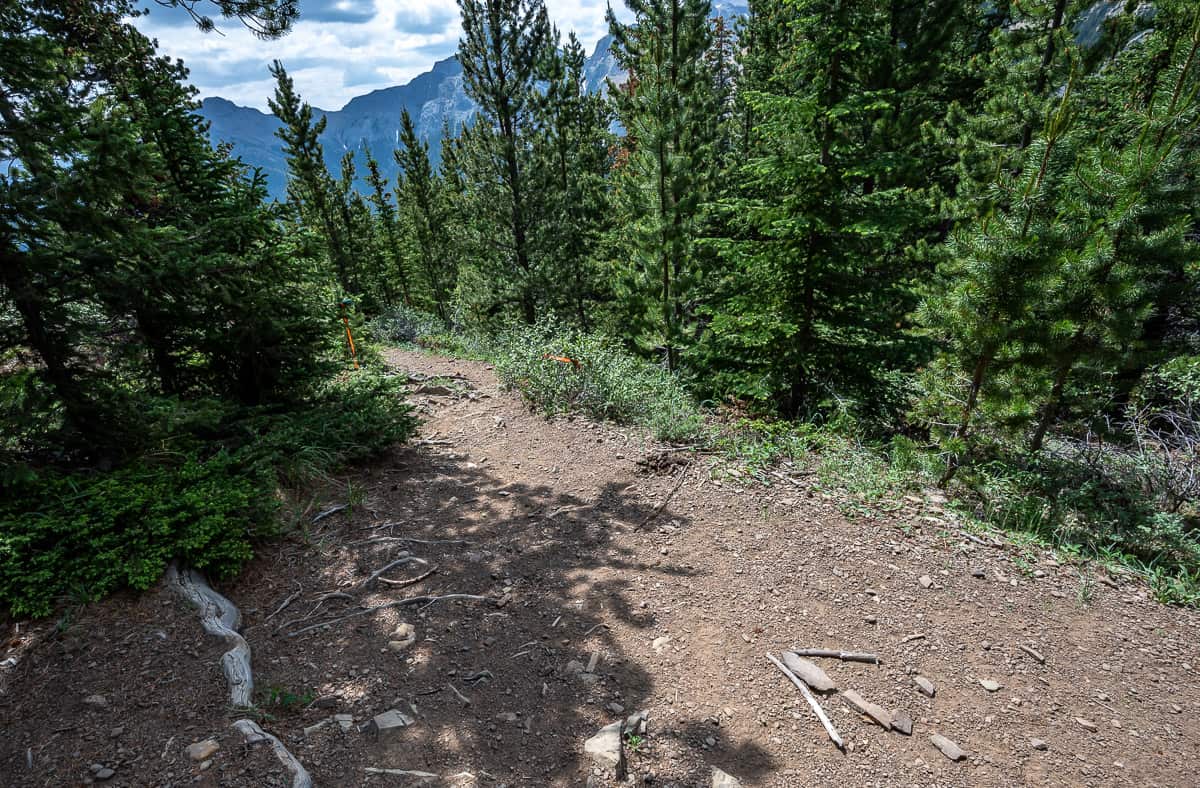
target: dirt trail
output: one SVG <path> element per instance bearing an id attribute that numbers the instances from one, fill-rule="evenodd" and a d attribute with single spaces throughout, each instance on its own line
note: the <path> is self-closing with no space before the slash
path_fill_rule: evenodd
<path id="1" fill-rule="evenodd" d="M 648 734 L 625 751 L 633 783 L 707 787 L 713 765 L 751 785 L 1193 785 L 1200 751 L 1200 614 L 1154 604 L 1140 586 L 1119 580 L 1081 584 L 1079 567 L 965 540 L 936 502 L 913 498 L 886 518 L 845 520 L 835 494 L 793 485 L 745 488 L 714 482 L 702 461 L 649 473 L 636 462 L 655 450 L 616 428 L 568 419 L 547 422 L 499 387 L 487 365 L 394 351 L 390 363 L 417 376 L 461 376 L 413 388 L 423 423 L 420 440 L 346 477 L 364 499 L 264 553 L 237 581 L 219 589 L 242 609 L 265 729 L 279 736 L 320 786 L 399 785 L 412 778 L 366 772 L 367 767 L 431 772 L 448 785 L 604 786 L 582 744 L 603 726 L 638 710 L 648 711 Z M 90 606 L 61 637 L 42 627 L 19 633 L 10 646 L 17 665 L 0 668 L 0 785 L 76 785 L 93 779 L 93 764 L 115 771 L 102 785 L 287 785 L 285 771 L 264 747 L 246 747 L 231 729 L 218 653 L 185 604 L 165 590 Z M 796 645 L 876 652 L 882 666 L 819 660 L 834 681 L 887 708 L 909 712 L 914 722 L 911 738 L 876 726 L 835 695 L 821 700 L 849 745 L 844 755 L 833 748 L 801 697 L 763 655 Z M 447 594 L 486 597 L 397 606 L 291 636 L 308 626 L 403 598 Z M 379 737 L 358 727 L 389 708 L 404 712 L 414 724 Z M 201 770 L 182 748 L 210 736 L 222 747 Z M 935 732 L 953 739 L 969 756 L 952 763 L 929 742 Z M 937 685 L 933 699 L 918 692 L 915 673 Z M 405 556 L 421 560 L 398 564 L 368 583 L 372 573 Z M 413 625 L 415 644 L 402 642 L 401 624 Z M 353 715 L 350 731 L 329 718 Z"/>

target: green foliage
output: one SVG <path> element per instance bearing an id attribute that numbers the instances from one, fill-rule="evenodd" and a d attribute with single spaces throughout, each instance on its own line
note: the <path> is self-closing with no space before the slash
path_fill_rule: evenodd
<path id="1" fill-rule="evenodd" d="M 169 403 L 159 399 L 145 415 L 146 442 L 160 447 L 113 471 L 27 468 L 7 485 L 0 503 L 0 605 L 19 615 L 48 615 L 63 596 L 89 602 L 121 588 L 146 589 L 159 579 L 168 561 L 177 558 L 218 578 L 231 577 L 252 554 L 254 542 L 275 533 L 279 483 L 299 485 L 409 438 L 415 426 L 398 380 L 365 370 L 322 381 L 310 398 L 281 409 L 262 408 L 245 411 L 216 400 Z"/>
<path id="2" fill-rule="evenodd" d="M 0 508 L 0 605 L 11 609 L 14 615 L 49 615 L 57 599 L 71 594 L 78 601 L 94 601 L 121 587 L 143 590 L 157 581 L 172 557 L 181 559 L 218 577 L 230 577 L 252 554 L 251 539 L 270 528 L 277 503 L 272 487 L 262 475 L 226 452 L 202 459 L 194 454 L 145 458 L 111 473 L 74 473 L 46 472 L 15 487 Z"/>
<path id="3" fill-rule="evenodd" d="M 498 376 L 505 385 L 518 391 L 537 408 L 550 415 L 579 412 L 594 418 L 638 425 L 647 428 L 659 439 L 671 441 L 694 441 L 703 434 L 704 424 L 699 409 L 674 374 L 635 357 L 613 340 L 601 335 L 580 333 L 552 321 L 543 321 L 529 328 L 511 329 L 496 339 L 494 361 Z"/>

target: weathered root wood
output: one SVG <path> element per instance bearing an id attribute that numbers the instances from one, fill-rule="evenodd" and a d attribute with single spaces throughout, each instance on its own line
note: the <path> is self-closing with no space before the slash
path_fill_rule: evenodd
<path id="1" fill-rule="evenodd" d="M 264 623 L 271 620 L 274 616 L 278 614 L 288 607 L 292 602 L 302 594 L 303 589 L 300 587 L 295 592 L 290 595 L 269 615 L 264 619 Z"/>
<path id="2" fill-rule="evenodd" d="M 348 504 L 340 504 L 332 506 L 328 509 L 321 512 L 314 516 L 311 522 L 315 524 L 321 520 L 326 518 L 336 513 L 344 510 L 348 508 Z"/>
<path id="3" fill-rule="evenodd" d="M 767 652 L 766 657 L 780 670 L 785 674 L 800 691 L 825 729 L 831 740 L 838 748 L 844 750 L 845 746 L 840 735 L 815 697 L 804 683 L 796 676 L 781 662 L 771 654 Z"/>
<path id="4" fill-rule="evenodd" d="M 447 686 L 450 690 L 459 700 L 465 707 L 471 705 L 471 700 L 459 691 L 452 683 L 448 683 Z"/>
<path id="5" fill-rule="evenodd" d="M 468 540 L 433 540 L 405 537 L 385 536 L 387 537 L 375 537 L 359 541 L 348 543 L 348 546 L 355 546 L 386 543 L 409 543 L 430 545 L 439 544 L 459 544 L 468 545 L 473 543 Z M 397 526 L 399 523 L 384 523 L 370 526 L 369 529 L 373 529 Z"/>
<path id="6" fill-rule="evenodd" d="M 879 657 L 873 653 L 857 652 L 848 652 L 836 650 L 808 648 L 793 648 L 790 652 L 803 657 L 818 657 L 833 658 L 845 661 L 861 662 L 871 664 L 879 664 Z"/>
<path id="7" fill-rule="evenodd" d="M 1024 645 L 1019 645 L 1019 648 L 1039 663 L 1045 663 L 1046 657 L 1034 648 Z"/>
<path id="8" fill-rule="evenodd" d="M 349 614 L 314 624 L 287 634 L 287 637 L 292 637 L 353 618 L 391 608 L 416 604 L 431 604 L 441 601 L 463 600 L 472 601 L 485 601 L 490 599 L 486 596 L 467 594 L 446 594 L 448 595 L 411 597 L 359 610 Z"/>
<path id="9" fill-rule="evenodd" d="M 254 721 L 247 719 L 235 721 L 232 726 L 242 734 L 247 744 L 253 744 L 263 741 L 269 741 L 277 758 L 292 775 L 292 788 L 312 788 L 313 784 L 311 777 L 303 766 L 274 735 L 267 733 Z"/>
<path id="10" fill-rule="evenodd" d="M 198 608 L 202 625 L 206 632 L 223 640 L 230 648 L 221 657 L 222 667 L 229 686 L 231 704 L 236 707 L 248 707 L 252 705 L 253 681 L 251 666 L 251 651 L 245 639 L 236 631 L 240 625 L 240 612 L 230 601 L 212 589 L 200 574 L 191 569 L 180 570 L 173 561 L 167 571 L 167 582 L 182 596 Z"/>
<path id="11" fill-rule="evenodd" d="M 414 563 L 422 565 L 428 565 L 428 562 L 423 559 L 404 553 L 397 559 L 392 561 L 374 572 L 364 581 L 360 585 L 361 588 L 365 588 L 378 579 L 385 573 L 398 566 Z"/>
<path id="12" fill-rule="evenodd" d="M 405 587 L 413 585 L 426 579 L 436 573 L 438 568 L 434 567 L 424 573 L 416 577 L 404 580 L 392 580 L 380 577 L 378 581 L 386 584 L 392 587 Z"/>
<path id="13" fill-rule="evenodd" d="M 380 774 L 405 777 L 421 780 L 426 780 L 437 779 L 439 775 L 427 772 L 415 770 L 408 770 L 389 768 L 364 767 L 364 772 L 371 774 Z"/>

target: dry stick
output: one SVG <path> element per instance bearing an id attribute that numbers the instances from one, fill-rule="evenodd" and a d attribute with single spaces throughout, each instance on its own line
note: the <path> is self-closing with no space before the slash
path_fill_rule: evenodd
<path id="1" fill-rule="evenodd" d="M 421 575 L 407 580 L 399 581 L 380 577 L 378 580 L 392 587 L 405 587 L 413 585 L 427 578 L 436 573 L 437 567 L 435 567 Z"/>
<path id="2" fill-rule="evenodd" d="M 838 732 L 823 710 L 819 703 L 805 684 L 797 677 L 782 663 L 771 654 L 767 652 L 766 657 L 787 676 L 801 692 L 824 727 L 831 740 L 839 749 L 844 750 L 845 746 L 843 741 Z"/>
<path id="3" fill-rule="evenodd" d="M 465 705 L 471 705 L 471 700 L 464 695 L 452 684 L 448 682 L 447 686 L 460 701 Z"/>
<path id="4" fill-rule="evenodd" d="M 311 522 L 316 523 L 323 519 L 348 508 L 348 504 L 339 504 L 321 512 L 314 516 Z"/>
<path id="5" fill-rule="evenodd" d="M 292 637 L 339 622 L 360 616 L 367 615 L 381 610 L 408 605 L 427 603 L 432 604 L 439 601 L 466 600 L 473 601 L 486 601 L 488 597 L 479 595 L 465 594 L 449 594 L 440 596 L 428 596 L 412 597 L 394 601 L 356 611 L 347 615 L 325 621 L 288 633 L 287 637 Z"/>
<path id="6" fill-rule="evenodd" d="M 359 585 L 364 588 L 368 586 L 382 575 L 394 567 L 410 563 L 416 563 L 428 566 L 428 562 L 423 559 L 415 557 L 406 553 L 399 558 L 389 563 L 376 571 Z"/>
<path id="7" fill-rule="evenodd" d="M 666 507 L 676 492 L 680 489 L 686 478 L 692 464 L 690 461 L 680 473 L 678 479 L 673 487 L 666 496 L 642 522 L 633 528 L 633 531 L 637 531 L 648 524 L 660 514 Z"/>
<path id="8" fill-rule="evenodd" d="M 835 650 L 808 648 L 794 648 L 790 651 L 798 656 L 809 657 L 818 657 L 833 658 L 845 661 L 852 661 L 878 665 L 880 661 L 876 654 L 861 652 L 848 652 Z"/>
<path id="9" fill-rule="evenodd" d="M 1026 645 L 1019 645 L 1019 648 L 1031 657 L 1040 663 L 1045 663 L 1045 657 L 1038 651 Z"/>
<path id="10" fill-rule="evenodd" d="M 375 537 L 345 544 L 349 546 L 355 546 L 396 542 L 412 543 L 429 545 L 438 544 L 473 544 L 468 540 L 428 540 L 416 538 L 387 536 L 385 537 Z M 401 524 L 396 522 L 386 522 L 365 527 L 358 530 L 375 530 L 381 528 L 389 528 Z"/>
<path id="11" fill-rule="evenodd" d="M 269 615 L 264 619 L 264 623 L 268 622 L 276 615 L 288 607 L 297 597 L 301 595 L 303 590 L 301 585 L 294 593 L 290 595 Z"/>

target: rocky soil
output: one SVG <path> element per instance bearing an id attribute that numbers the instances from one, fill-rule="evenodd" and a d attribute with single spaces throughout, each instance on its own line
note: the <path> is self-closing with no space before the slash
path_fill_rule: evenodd
<path id="1" fill-rule="evenodd" d="M 220 660 L 225 646 L 203 632 L 196 610 L 166 586 L 139 596 L 122 594 L 53 622 L 9 622 L 0 667 L 0 785 L 285 786 L 294 780 L 268 744 L 248 744 L 232 721 L 253 718 L 301 761 L 317 786 L 454 785 L 558 786 L 636 784 L 668 786 L 935 785 L 1195 785 L 1200 746 L 1200 613 L 1160 606 L 1134 581 L 1032 550 L 962 534 L 936 493 L 908 496 L 885 515 L 844 517 L 846 499 L 804 475 L 749 486 L 709 470 L 710 458 L 667 453 L 616 427 L 535 416 L 481 364 L 394 350 L 389 362 L 413 378 L 413 398 L 424 421 L 419 439 L 331 484 L 288 539 L 268 547 L 237 581 L 217 588 L 242 610 L 242 631 L 253 653 L 256 711 L 232 710 Z M 809 657 L 837 688 L 817 698 L 846 745 L 836 748 L 799 691 L 767 658 L 795 648 L 871 652 L 880 664 Z"/>

